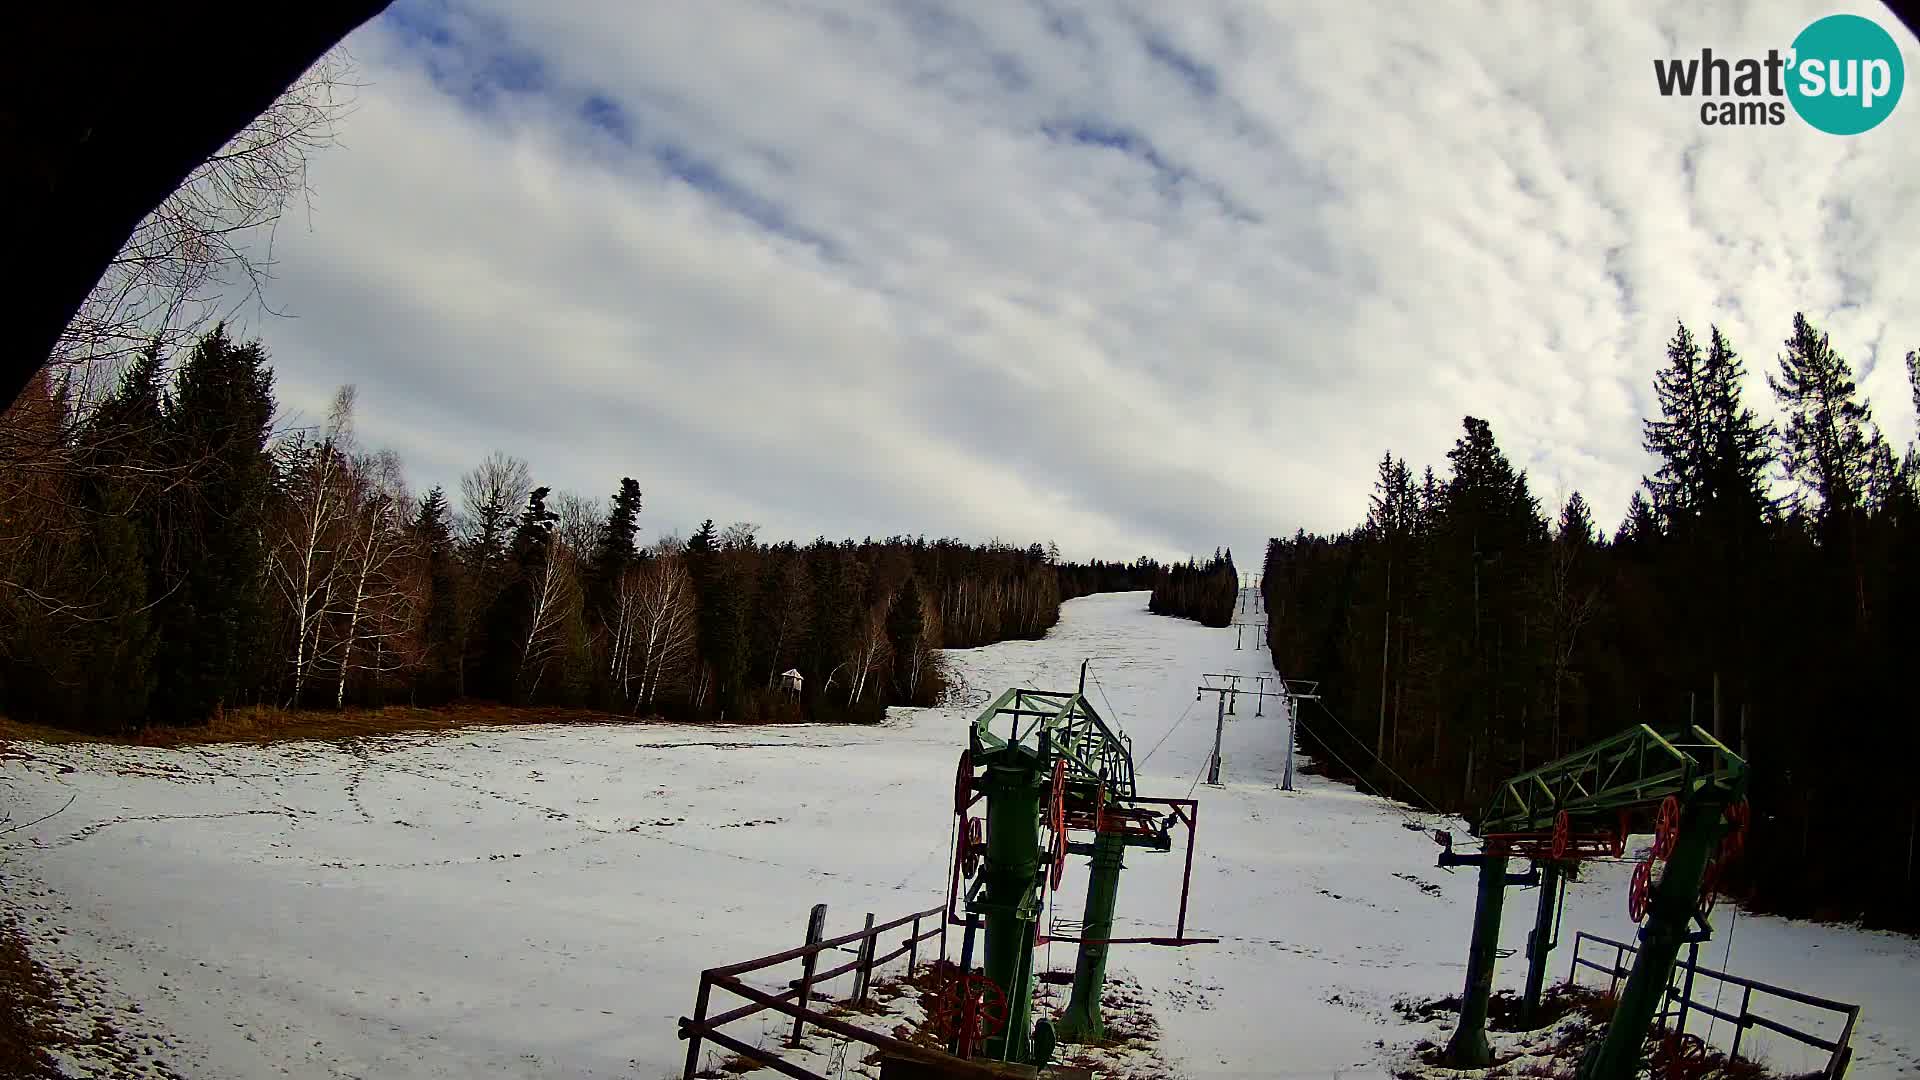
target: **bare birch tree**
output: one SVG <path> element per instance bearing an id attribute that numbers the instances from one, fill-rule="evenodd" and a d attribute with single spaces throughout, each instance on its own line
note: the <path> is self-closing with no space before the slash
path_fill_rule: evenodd
<path id="1" fill-rule="evenodd" d="M 693 656 L 697 632 L 697 618 L 691 578 L 682 555 L 676 551 L 656 554 L 644 563 L 629 570 L 622 580 L 623 605 L 631 592 L 632 622 L 628 672 L 623 672 L 623 681 L 637 677 L 638 689 L 631 706 L 636 711 L 654 706 L 666 681 L 683 673 Z"/>
<path id="2" fill-rule="evenodd" d="M 558 518 L 554 533 L 571 548 L 582 565 L 598 546 L 606 525 L 607 512 L 601 502 L 576 492 L 564 491 L 554 496 L 550 503 Z"/>
<path id="3" fill-rule="evenodd" d="M 264 306 L 263 287 L 271 275 L 273 234 L 286 209 L 309 195 L 308 166 L 311 155 L 336 143 L 340 124 L 351 110 L 354 64 L 346 50 L 336 48 L 311 68 L 221 150 L 188 175 L 182 185 L 136 226 L 47 359 L 84 400 L 101 388 L 114 363 L 156 342 L 168 352 L 195 336 L 216 316 L 257 301 Z"/>
<path id="4" fill-rule="evenodd" d="M 886 625 L 886 606 L 882 603 L 865 612 L 853 638 L 851 655 L 848 661 L 850 684 L 849 705 L 859 705 L 875 671 L 881 669 L 891 652 Z"/>
<path id="5" fill-rule="evenodd" d="M 581 597 L 577 569 L 577 556 L 561 536 L 555 535 L 548 539 L 546 553 L 529 584 L 531 605 L 525 638 L 520 644 L 519 669 L 516 684 L 527 681 L 526 699 L 532 700 L 552 660 L 564 644 L 566 627 L 578 613 Z"/>
<path id="6" fill-rule="evenodd" d="M 400 654 L 386 643 L 408 632 L 417 614 L 410 582 L 411 540 L 403 519 L 411 502 L 405 489 L 397 457 L 388 451 L 356 462 L 354 496 L 343 547 L 336 614 L 341 627 L 337 643 L 335 708 L 343 708 L 349 677 L 357 670 L 377 677 L 388 672 Z"/>
<path id="7" fill-rule="evenodd" d="M 316 443 L 298 439 L 279 449 L 286 481 L 283 508 L 269 569 L 284 604 L 294 633 L 290 706 L 299 704 L 317 661 L 322 623 L 331 608 L 340 560 L 336 556 L 340 527 L 352 500 L 351 477 L 353 386 L 340 387 L 324 431 Z"/>

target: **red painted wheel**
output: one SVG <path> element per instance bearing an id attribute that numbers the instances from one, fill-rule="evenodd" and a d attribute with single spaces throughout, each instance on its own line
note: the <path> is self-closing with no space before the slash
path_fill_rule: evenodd
<path id="1" fill-rule="evenodd" d="M 1052 862 L 1049 872 L 1049 889 L 1057 890 L 1062 880 L 1067 854 L 1067 831 L 1065 819 L 1065 758 L 1057 759 L 1054 773 L 1052 802 L 1050 807 L 1049 826 L 1052 834 L 1051 845 Z"/>
<path id="2" fill-rule="evenodd" d="M 1643 921 L 1646 916 L 1651 888 L 1653 859 L 1650 857 L 1637 864 L 1631 878 L 1628 901 L 1629 913 L 1635 924 Z"/>
<path id="3" fill-rule="evenodd" d="M 1551 844 L 1551 856 L 1556 860 L 1564 859 L 1570 844 L 1570 817 L 1567 811 L 1563 810 L 1556 815 Z"/>
<path id="4" fill-rule="evenodd" d="M 1709 916 L 1715 907 L 1719 892 L 1719 886 L 1722 875 L 1722 864 L 1716 860 L 1708 864 L 1703 874 L 1699 899 L 1699 909 L 1702 916 Z"/>
<path id="5" fill-rule="evenodd" d="M 977 871 L 984 846 L 984 821 L 977 817 L 967 819 L 967 824 L 961 842 L 961 870 L 963 879 L 971 879 Z"/>
<path id="6" fill-rule="evenodd" d="M 1653 854 L 1656 858 L 1665 859 L 1670 856 L 1677 842 L 1680 819 L 1680 806 L 1676 797 L 1670 795 L 1660 803 L 1657 818 Z"/>
<path id="7" fill-rule="evenodd" d="M 934 1006 L 933 1018 L 936 1029 L 946 1038 L 959 1038 L 964 1048 L 1003 1029 L 1007 1018 L 1007 999 L 1000 987 L 984 974 L 970 973 L 952 977 L 943 985 Z"/>
<path id="8" fill-rule="evenodd" d="M 1680 1061 L 1688 1063 L 1697 1063 L 1705 1061 L 1707 1054 L 1707 1047 L 1701 1036 L 1689 1032 L 1679 1034 L 1677 1038 L 1676 1055 Z"/>
<path id="9" fill-rule="evenodd" d="M 973 769 L 970 750 L 963 750 L 960 756 L 956 781 L 955 802 L 955 811 L 957 816 L 964 816 L 971 802 L 973 782 Z"/>
<path id="10" fill-rule="evenodd" d="M 1743 799 L 1730 805 L 1726 811 L 1726 818 L 1730 828 L 1722 840 L 1720 856 L 1723 860 L 1732 860 L 1743 853 L 1750 821 L 1750 805 Z"/>

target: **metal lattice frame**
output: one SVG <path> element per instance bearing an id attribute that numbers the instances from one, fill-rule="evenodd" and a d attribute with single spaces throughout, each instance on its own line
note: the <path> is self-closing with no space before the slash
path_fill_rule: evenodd
<path id="1" fill-rule="evenodd" d="M 1113 731 L 1080 693 L 1015 688 L 1006 691 L 982 712 L 973 725 L 978 744 L 989 749 L 1001 749 L 1012 743 L 1031 742 L 1044 733 L 1054 753 L 1066 760 L 1068 784 L 1084 789 L 1084 795 L 1092 797 L 1103 780 L 1109 797 L 1127 801 L 1137 793 L 1129 740 Z M 1010 717 L 1006 735 L 994 733 L 993 726 L 1002 717 Z"/>
<path id="2" fill-rule="evenodd" d="M 1622 811 L 1640 810 L 1672 794 L 1684 802 L 1707 787 L 1728 791 L 1744 789 L 1746 763 L 1698 725 L 1668 738 L 1643 725 L 1638 726 L 1505 782 L 1497 792 L 1477 831 L 1478 835 L 1551 831 L 1561 811 L 1576 819 L 1612 818 Z"/>

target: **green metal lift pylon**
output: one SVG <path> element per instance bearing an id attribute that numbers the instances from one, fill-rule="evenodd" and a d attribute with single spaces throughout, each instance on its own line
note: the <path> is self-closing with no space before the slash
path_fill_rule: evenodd
<path id="1" fill-rule="evenodd" d="M 1577 1074 L 1580 1080 L 1630 1080 L 1638 1074 L 1645 1039 L 1673 971 L 1681 945 L 1711 934 L 1704 924 L 1699 938 L 1688 931 L 1697 909 L 1701 883 L 1712 852 L 1724 833 L 1724 810 L 1732 803 L 1719 792 L 1708 792 L 1683 804 L 1677 840 L 1649 904 L 1647 923 L 1640 933 L 1640 948 L 1604 1039 L 1582 1062 Z"/>
<path id="2" fill-rule="evenodd" d="M 1040 749 L 1015 743 L 981 753 L 987 771 L 979 787 L 987 797 L 987 848 L 984 863 L 984 896 L 970 905 L 970 910 L 985 917 L 985 974 L 1007 995 L 1006 1027 L 986 1040 L 984 1053 L 997 1061 L 1028 1062 L 1028 1024 L 1031 1012 L 1034 944 L 1040 904 L 1037 886 L 1042 870 L 1037 825 L 1048 776 Z"/>
<path id="3" fill-rule="evenodd" d="M 1121 871 L 1124 867 L 1125 837 L 1116 832 L 1100 832 L 1094 841 L 1082 929 L 1083 941 L 1079 948 L 1070 1001 L 1057 1026 L 1059 1037 L 1066 1042 L 1094 1042 L 1106 1037 L 1099 1001 L 1103 992 L 1109 946 L 1105 941 L 1111 934 Z"/>
<path id="4" fill-rule="evenodd" d="M 1659 894 L 1666 906 L 1654 914 L 1642 935 L 1649 945 L 1638 953 L 1627 994 L 1633 994 L 1634 978 L 1653 988 L 1647 1002 L 1621 1000 L 1604 1045 L 1630 1048 L 1594 1054 L 1582 1067 L 1580 1080 L 1628 1080 L 1680 945 L 1689 939 L 1685 924 L 1697 901 L 1701 879 L 1726 807 L 1743 796 L 1747 777 L 1746 762 L 1697 726 L 1669 737 L 1639 726 L 1505 782 L 1497 792 L 1476 832 L 1485 842 L 1478 855 L 1455 855 L 1445 834 L 1440 866 L 1479 865 L 1481 878 L 1459 1026 L 1448 1044 L 1446 1063 L 1455 1068 L 1484 1068 L 1492 1058 L 1485 1031 L 1505 886 L 1516 881 L 1504 871 L 1508 857 L 1519 854 L 1533 860 L 1542 892 L 1528 954 L 1526 1013 L 1536 1012 L 1558 904 L 1556 882 L 1562 862 L 1598 853 L 1595 842 L 1607 843 L 1617 855 L 1629 820 L 1672 796 L 1682 808 L 1681 831 Z M 1700 820 L 1708 821 L 1704 839 L 1688 836 Z M 1593 829 L 1597 823 L 1612 825 L 1613 834 Z"/>
<path id="5" fill-rule="evenodd" d="M 1125 847 L 1171 850 L 1170 832 L 1176 821 L 1194 827 L 1198 806 L 1190 799 L 1142 799 L 1136 794 L 1130 746 L 1110 729 L 1081 693 L 1014 689 L 1006 691 L 980 714 L 972 727 L 958 794 L 962 845 L 967 844 L 965 809 L 977 793 L 987 801 L 984 848 L 962 847 L 983 854 L 979 880 L 965 892 L 967 919 L 980 919 L 985 933 L 985 974 L 1006 997 L 1004 1027 L 984 1040 L 984 1055 L 1000 1061 L 1040 1065 L 1052 1047 L 1055 1029 L 1044 1021 L 1029 1031 L 1043 893 L 1067 854 L 1091 854 L 1093 865 L 1071 1002 L 1061 1021 L 1079 1039 L 1103 1035 L 1099 1006 L 1109 945 L 1126 942 L 1178 945 L 1212 942 L 1213 938 L 1184 938 L 1185 892 L 1176 937 L 1112 939 L 1111 930 Z M 1041 833 L 1050 813 L 1061 813 L 1074 829 L 1095 831 L 1094 842 L 1067 844 L 1065 827 L 1054 838 L 1057 849 L 1052 857 L 1042 851 Z M 1142 804 L 1166 804 L 1175 808 L 1164 820 Z M 1060 780 L 1059 805 L 1051 803 L 1056 776 Z M 955 869 L 954 891 L 960 895 L 961 870 Z M 1008 720 L 1003 733 L 993 729 L 1002 718 Z"/>

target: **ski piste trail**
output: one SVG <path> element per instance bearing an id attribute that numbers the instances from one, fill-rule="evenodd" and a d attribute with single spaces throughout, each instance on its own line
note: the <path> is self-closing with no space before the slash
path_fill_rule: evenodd
<path id="1" fill-rule="evenodd" d="M 1467 826 L 1306 774 L 1284 792 L 1285 710 L 1243 695 L 1225 727 L 1222 787 L 1200 783 L 1214 737 L 1216 696 L 1194 700 L 1203 673 L 1272 674 L 1263 648 L 1235 649 L 1235 632 L 1148 614 L 1145 592 L 1073 599 L 1047 637 L 945 654 L 965 706 L 893 711 L 884 726 L 538 726 L 358 740 L 169 750 L 21 744 L 26 757 L 0 763 L 11 821 L 45 820 L 4 836 L 0 880 L 43 961 L 80 971 L 89 1010 L 109 1018 L 136 1054 L 121 1074 L 194 1077 L 669 1077 L 682 1068 L 675 1019 L 690 1013 L 700 971 L 798 945 L 812 904 L 828 903 L 830 935 L 936 905 L 946 896 L 955 766 L 976 711 L 1008 686 L 1071 690 L 1089 658 L 1088 698 L 1132 739 L 1142 795 L 1201 799 L 1187 933 L 1222 939 L 1184 949 L 1116 945 L 1110 967 L 1144 987 L 1165 1033 L 1161 1051 L 1184 1077 L 1381 1077 L 1401 1069 L 1415 1040 L 1443 1038 L 1452 1024 L 1412 1024 L 1391 1006 L 1460 992 L 1475 895 L 1474 872 L 1438 870 L 1431 829 Z M 1920 944 L 1899 936 L 1740 914 L 1722 904 L 1702 963 L 1863 1006 L 1851 1076 L 1870 1080 L 1920 1071 Z M 1631 942 L 1626 861 L 1596 863 L 1571 888 L 1550 980 L 1565 978 L 1576 929 Z M 1182 854 L 1128 852 L 1116 936 L 1171 934 L 1177 906 Z M 1518 988 L 1535 894 L 1514 890 L 1507 903 L 1497 985 Z M 1819 1053 L 1758 1029 L 1743 1044 L 1786 1073 L 1820 1068 Z M 1076 858 L 1054 911 L 1077 921 L 1086 871 Z M 1042 949 L 1042 966 L 1071 969 L 1072 946 Z M 1770 1015 L 1800 1027 L 1816 1019 L 1782 1006 Z M 1366 737 L 1365 717 L 1339 718 Z"/>

